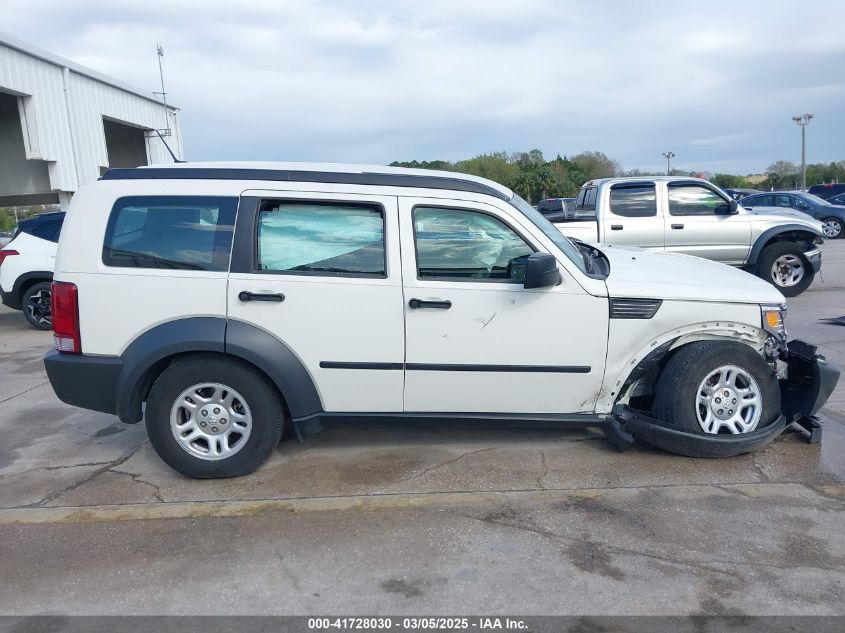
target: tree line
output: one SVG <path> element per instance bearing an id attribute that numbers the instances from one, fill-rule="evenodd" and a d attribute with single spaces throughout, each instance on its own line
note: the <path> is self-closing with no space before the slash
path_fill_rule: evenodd
<path id="1" fill-rule="evenodd" d="M 665 175 L 665 172 L 653 172 L 637 169 L 623 170 L 618 162 L 599 151 L 586 151 L 569 157 L 558 154 L 553 160 L 546 160 L 539 148 L 526 152 L 507 153 L 499 152 L 479 155 L 473 158 L 453 162 L 444 160 L 424 161 L 394 161 L 391 166 L 455 171 L 491 179 L 508 187 L 531 203 L 550 197 L 575 197 L 583 184 L 592 179 L 616 176 L 646 176 Z M 791 189 L 800 187 L 800 168 L 788 161 L 777 161 L 768 167 L 762 181 L 752 175 L 710 174 L 706 172 L 691 172 L 673 169 L 669 175 L 704 177 L 721 187 L 768 190 L 773 189 Z M 845 182 L 845 160 L 832 163 L 807 164 L 807 185 L 829 182 Z"/>

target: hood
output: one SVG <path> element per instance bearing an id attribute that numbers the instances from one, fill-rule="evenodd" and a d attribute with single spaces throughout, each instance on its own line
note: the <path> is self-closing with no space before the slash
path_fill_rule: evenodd
<path id="1" fill-rule="evenodd" d="M 668 300 L 703 301 L 754 304 L 780 304 L 785 302 L 783 295 L 772 285 L 753 275 L 728 265 L 701 258 L 671 252 L 649 251 L 632 247 L 609 246 L 603 244 L 598 247 L 610 261 L 610 274 L 606 281 L 609 297 L 658 298 Z"/>
<path id="2" fill-rule="evenodd" d="M 752 221 L 771 220 L 782 222 L 782 218 L 787 217 L 799 221 L 804 224 L 809 224 L 823 236 L 823 223 L 817 220 L 807 213 L 790 208 L 757 206 L 751 209 L 747 208 L 743 208 L 744 213 L 753 216 Z"/>

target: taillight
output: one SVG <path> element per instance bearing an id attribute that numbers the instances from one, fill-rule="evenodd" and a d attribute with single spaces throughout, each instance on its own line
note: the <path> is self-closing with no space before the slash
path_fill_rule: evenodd
<path id="1" fill-rule="evenodd" d="M 12 256 L 19 255 L 19 252 L 9 249 L 11 250 L 0 250 L 0 264 L 1 266 L 6 257 Z"/>
<path id="2" fill-rule="evenodd" d="M 81 354 L 81 343 L 79 323 L 78 294 L 76 285 L 72 283 L 53 281 L 52 286 L 51 300 L 52 308 L 52 322 L 54 334 L 54 346 L 59 352 Z"/>

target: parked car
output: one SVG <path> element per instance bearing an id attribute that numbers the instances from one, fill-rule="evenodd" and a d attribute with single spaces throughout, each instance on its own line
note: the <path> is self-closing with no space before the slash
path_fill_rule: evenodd
<path id="1" fill-rule="evenodd" d="M 590 181 L 581 188 L 576 203 L 576 213 L 593 214 L 589 220 L 570 220 L 554 224 L 565 234 L 587 242 L 639 247 L 698 256 L 742 268 L 772 283 L 787 297 L 797 296 L 808 287 L 821 266 L 820 246 L 824 236 L 822 224 L 808 217 L 785 217 L 779 214 L 763 214 L 746 211 L 726 194 L 706 180 L 684 177 L 612 178 Z"/>
<path id="2" fill-rule="evenodd" d="M 540 201 L 537 206 L 537 210 L 547 218 L 550 222 L 561 221 L 575 218 L 575 198 L 548 198 Z"/>
<path id="3" fill-rule="evenodd" d="M 743 199 L 741 203 L 744 208 L 758 212 L 762 209 L 766 212 L 775 212 L 786 209 L 798 211 L 822 222 L 825 237 L 829 239 L 838 239 L 843 237 L 845 224 L 845 206 L 839 206 L 808 193 L 789 191 L 791 192 L 774 192 L 757 194 Z"/>
<path id="4" fill-rule="evenodd" d="M 723 190 L 734 200 L 739 200 L 747 196 L 752 194 L 759 193 L 759 190 L 750 189 L 744 188 L 727 188 Z"/>
<path id="5" fill-rule="evenodd" d="M 51 284 L 56 256 L 57 245 L 65 216 L 65 212 L 56 212 L 43 214 L 20 222 L 12 240 L 0 252 L 0 299 L 4 305 L 23 312 L 24 316 L 33 327 L 43 330 L 51 330 Z"/>
<path id="6" fill-rule="evenodd" d="M 774 287 L 750 275 L 704 259 L 572 242 L 512 190 L 484 179 L 447 172 L 379 167 L 288 164 L 189 164 L 110 171 L 75 194 L 61 235 L 53 291 L 54 350 L 44 359 L 56 395 L 66 403 L 116 415 L 127 424 L 144 418 L 152 445 L 164 461 L 179 472 L 196 477 L 240 476 L 257 468 L 277 446 L 285 424 L 320 418 L 415 418 L 531 421 L 553 420 L 570 425 L 600 427 L 620 450 L 636 437 L 670 451 L 695 456 L 724 456 L 754 450 L 824 404 L 839 375 L 810 345 L 786 339 L 784 298 Z"/>
<path id="7" fill-rule="evenodd" d="M 840 194 L 827 199 L 830 204 L 841 206 L 845 206 L 845 193 Z"/>
<path id="8" fill-rule="evenodd" d="M 845 183 L 833 183 L 829 184 L 822 184 L 814 185 L 809 188 L 808 193 L 815 195 L 826 200 L 832 197 L 845 193 Z"/>

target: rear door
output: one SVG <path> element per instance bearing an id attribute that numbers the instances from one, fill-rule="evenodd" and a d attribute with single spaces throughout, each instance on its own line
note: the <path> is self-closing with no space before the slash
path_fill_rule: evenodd
<path id="1" fill-rule="evenodd" d="M 658 212 L 655 182 L 625 182 L 611 185 L 604 193 L 605 199 L 600 201 L 601 217 L 605 242 L 613 245 L 634 246 L 656 250 L 664 250 L 664 219 Z"/>
<path id="2" fill-rule="evenodd" d="M 436 199 L 399 197 L 405 293 L 406 349 L 405 410 L 409 412 L 560 413 L 592 411 L 602 379 L 607 344 L 608 298 L 589 295 L 561 265 L 562 283 L 552 288 L 524 289 L 524 258 L 536 251 L 547 250 L 515 219 L 492 205 Z"/>
<path id="3" fill-rule="evenodd" d="M 284 343 L 302 361 L 317 387 L 325 412 L 402 412 L 404 361 L 404 332 L 397 199 L 389 196 L 277 191 L 246 191 L 241 199 L 228 290 L 228 318 L 239 320 L 265 330 Z"/>
<path id="4" fill-rule="evenodd" d="M 726 212 L 731 202 L 702 183 L 691 181 L 667 182 L 667 207 L 668 213 L 665 217 L 666 250 L 710 259 L 730 264 L 739 265 L 744 263 L 749 252 L 751 231 L 749 217 L 744 214 L 731 214 Z"/>

